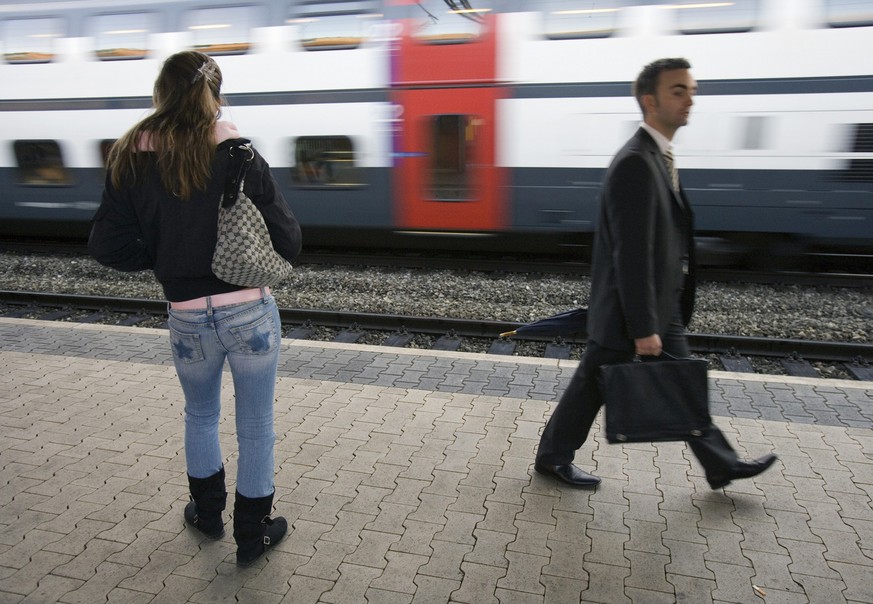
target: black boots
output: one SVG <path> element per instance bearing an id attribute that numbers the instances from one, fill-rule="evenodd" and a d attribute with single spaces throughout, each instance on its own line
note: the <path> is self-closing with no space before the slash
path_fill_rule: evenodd
<path id="1" fill-rule="evenodd" d="M 215 540 L 220 539 L 225 533 L 222 513 L 226 505 L 225 472 L 223 466 L 218 472 L 206 478 L 195 478 L 188 475 L 189 486 L 191 498 L 184 511 L 184 517 L 187 523 L 202 532 L 207 538 Z"/>
<path id="2" fill-rule="evenodd" d="M 248 498 L 236 492 L 234 509 L 233 530 L 233 535 L 237 545 L 237 564 L 244 567 L 250 565 L 258 559 L 266 550 L 275 545 L 285 536 L 288 527 L 287 522 L 283 517 L 270 518 L 269 515 L 272 511 L 273 495 L 257 498 Z"/>
<path id="3" fill-rule="evenodd" d="M 257 498 L 248 498 L 236 492 L 234 508 L 233 535 L 237 545 L 237 564 L 244 567 L 252 564 L 268 549 L 282 540 L 288 529 L 287 521 L 283 517 L 270 518 L 273 501 L 273 495 Z M 206 478 L 196 478 L 188 476 L 191 500 L 185 507 L 184 516 L 187 523 L 201 532 L 208 538 L 215 540 L 222 538 L 225 533 L 222 513 L 226 506 L 225 472 L 223 467 L 218 472 Z"/>

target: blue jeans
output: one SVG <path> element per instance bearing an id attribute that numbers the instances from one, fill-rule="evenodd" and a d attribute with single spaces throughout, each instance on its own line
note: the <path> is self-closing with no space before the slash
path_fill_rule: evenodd
<path id="1" fill-rule="evenodd" d="M 196 478 L 206 478 L 218 472 L 223 464 L 218 431 L 221 408 L 220 395 L 223 367 L 227 358 L 234 383 L 236 428 L 239 452 L 237 490 L 243 496 L 255 498 L 271 495 L 274 490 L 274 447 L 275 437 L 273 417 L 274 394 L 281 339 L 279 313 L 273 297 L 268 295 L 260 300 L 197 310 L 168 310 L 170 337 L 175 366 L 185 397 L 185 451 L 188 474 Z"/>

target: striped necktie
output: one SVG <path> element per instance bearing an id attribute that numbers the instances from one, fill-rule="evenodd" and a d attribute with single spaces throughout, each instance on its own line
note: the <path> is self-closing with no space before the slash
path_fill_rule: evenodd
<path id="1" fill-rule="evenodd" d="M 672 184 L 675 191 L 679 192 L 679 182 L 678 171 L 675 165 L 672 150 L 668 148 L 664 153 L 665 162 L 669 173 L 670 173 Z"/>

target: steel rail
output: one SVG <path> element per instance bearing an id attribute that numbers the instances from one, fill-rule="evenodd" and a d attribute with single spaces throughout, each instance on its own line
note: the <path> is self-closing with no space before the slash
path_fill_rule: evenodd
<path id="1" fill-rule="evenodd" d="M 310 325 L 339 329 L 357 328 L 369 331 L 404 331 L 433 335 L 451 334 L 458 337 L 499 339 L 499 334 L 520 327 L 521 323 L 503 321 L 438 317 L 425 317 L 344 311 L 289 308 L 281 308 L 280 315 L 283 325 Z M 862 342 L 837 342 L 693 333 L 688 333 L 688 341 L 693 352 L 709 354 L 732 354 L 784 358 L 799 356 L 808 360 L 873 363 L 873 344 Z M 14 291 L 0 291 L 0 302 L 11 305 L 75 309 L 121 313 L 146 313 L 152 315 L 164 315 L 168 306 L 166 301 L 148 299 Z M 513 339 L 538 342 L 553 342 L 555 338 L 518 335 Z M 565 343 L 584 343 L 584 333 L 562 339 Z"/>

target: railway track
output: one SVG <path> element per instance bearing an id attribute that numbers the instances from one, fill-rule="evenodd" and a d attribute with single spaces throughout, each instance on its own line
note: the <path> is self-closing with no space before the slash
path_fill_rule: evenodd
<path id="1" fill-rule="evenodd" d="M 444 350 L 464 350 L 507 355 L 515 354 L 520 346 L 535 343 L 539 355 L 549 358 L 571 358 L 574 349 L 584 342 L 584 337 L 557 339 L 519 335 L 511 339 L 498 336 L 521 325 L 512 322 L 350 312 L 280 308 L 284 337 L 295 339 L 327 339 L 350 343 L 366 341 L 387 346 L 407 346 L 419 337 L 429 348 Z M 689 343 L 695 355 L 708 355 L 712 368 L 738 372 L 756 373 L 755 359 L 765 359 L 778 366 L 783 374 L 808 377 L 823 377 L 815 365 L 822 363 L 841 365 L 841 374 L 853 379 L 873 382 L 873 345 L 865 343 L 848 343 L 690 333 Z M 0 291 L 0 316 L 91 323 L 157 327 L 163 326 L 166 318 L 166 302 L 157 300 L 12 291 Z"/>
<path id="2" fill-rule="evenodd" d="M 563 257 L 514 256 L 491 254 L 454 254 L 430 252 L 406 252 L 384 253 L 332 250 L 304 251 L 297 260 L 297 264 L 311 264 L 365 266 L 381 266 L 413 268 L 472 270 L 488 272 L 547 274 L 589 275 L 590 264 Z M 831 267 L 818 270 L 768 270 L 705 266 L 698 269 L 698 280 L 722 283 L 736 283 L 838 287 L 873 289 L 873 256 L 852 256 L 834 260 Z M 817 259 L 811 262 L 811 266 L 819 263 Z"/>
<path id="3" fill-rule="evenodd" d="M 439 270 L 465 270 L 485 272 L 547 274 L 585 276 L 589 274 L 590 266 L 587 262 L 578 261 L 566 256 L 506 255 L 508 254 L 445 252 L 426 250 L 404 251 L 398 250 L 384 251 L 327 248 L 323 249 L 305 249 L 295 262 L 296 265 L 392 267 Z M 810 266 L 822 266 L 821 270 L 767 270 L 704 266 L 698 269 L 698 280 L 720 283 L 734 283 L 836 287 L 873 289 L 873 257 L 862 255 L 832 255 L 825 257 L 810 254 Z M 87 256 L 87 246 L 81 241 L 52 241 L 0 238 L 0 251 L 27 253 Z"/>

